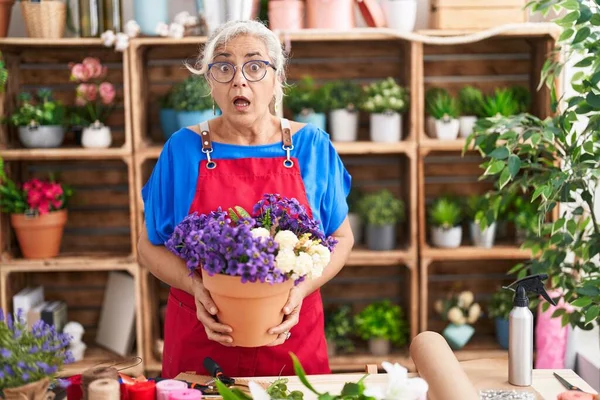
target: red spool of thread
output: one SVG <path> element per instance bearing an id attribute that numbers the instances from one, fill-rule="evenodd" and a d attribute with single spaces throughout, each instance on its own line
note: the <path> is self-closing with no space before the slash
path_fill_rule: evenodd
<path id="1" fill-rule="evenodd" d="M 143 382 L 137 382 L 134 384 L 128 386 L 128 396 L 129 400 L 155 400 L 156 396 L 156 385 L 155 381 L 147 381 Z"/>
<path id="2" fill-rule="evenodd" d="M 67 394 L 67 400 L 81 400 L 83 396 L 82 386 L 81 388 L 82 376 L 80 375 L 75 375 L 68 378 L 69 384 L 66 390 Z"/>

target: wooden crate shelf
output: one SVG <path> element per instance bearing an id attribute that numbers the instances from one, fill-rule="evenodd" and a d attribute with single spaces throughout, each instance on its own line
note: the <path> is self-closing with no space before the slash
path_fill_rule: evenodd
<path id="1" fill-rule="evenodd" d="M 461 260 L 465 261 L 474 260 L 487 260 L 491 259 L 500 260 L 525 260 L 531 257 L 531 251 L 526 249 L 522 249 L 514 245 L 496 245 L 490 249 L 471 246 L 463 246 L 453 249 L 437 248 L 426 245 L 421 249 L 421 255 L 422 259 L 433 260 Z"/>
<path id="2" fill-rule="evenodd" d="M 70 271 L 79 268 L 86 271 L 104 271 L 118 269 L 124 269 L 134 273 L 137 268 L 135 257 L 109 254 L 97 254 L 85 255 L 79 254 L 71 256 L 64 254 L 58 257 L 45 259 L 3 259 L 0 269 L 3 273 L 22 272 L 49 272 Z"/>
<path id="3" fill-rule="evenodd" d="M 114 367 L 119 368 L 120 372 L 126 374 L 133 376 L 138 376 L 144 374 L 146 369 L 146 365 L 137 361 L 134 354 L 128 357 L 122 357 L 100 347 L 92 347 L 86 349 L 84 359 L 75 363 L 64 365 L 62 369 L 57 373 L 57 377 L 64 378 L 79 374 L 90 368 L 95 368 L 101 366 L 109 366 L 119 364 Z"/>
<path id="4" fill-rule="evenodd" d="M 62 147 L 61 148 L 49 149 L 0 149 L 0 157 L 6 160 L 80 160 L 84 159 L 91 160 L 116 159 L 130 158 L 131 154 L 130 150 L 126 148 L 93 149 L 89 149 L 78 147 L 72 147 L 68 148 Z"/>

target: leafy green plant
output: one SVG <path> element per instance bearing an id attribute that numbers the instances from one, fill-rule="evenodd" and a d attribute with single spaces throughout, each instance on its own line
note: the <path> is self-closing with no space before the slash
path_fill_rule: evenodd
<path id="1" fill-rule="evenodd" d="M 310 112 L 321 113 L 327 110 L 327 90 L 325 86 L 317 87 L 312 76 L 304 76 L 301 80 L 288 88 L 284 101 L 286 107 L 293 113 L 297 115 L 303 113 Z"/>
<path id="2" fill-rule="evenodd" d="M 513 307 L 513 300 L 515 293 L 512 291 L 506 289 L 498 288 L 491 297 L 487 308 L 488 312 L 487 314 L 489 318 L 497 318 L 507 319 Z M 527 293 L 530 300 L 529 305 L 529 309 L 534 310 L 538 304 L 536 294 Z"/>
<path id="3" fill-rule="evenodd" d="M 506 88 L 502 89 L 496 89 L 493 95 L 486 95 L 482 107 L 482 116 L 488 118 L 501 116 L 508 117 L 519 113 L 519 102 L 515 99 L 513 90 Z"/>
<path id="4" fill-rule="evenodd" d="M 174 109 L 178 111 L 201 111 L 211 109 L 213 102 L 209 95 L 210 89 L 206 80 L 204 77 L 196 75 L 192 75 L 174 86 L 171 99 Z"/>
<path id="5" fill-rule="evenodd" d="M 563 293 L 564 301 L 574 306 L 574 311 L 559 309 L 553 313 L 553 317 L 560 317 L 563 325 L 570 325 L 591 330 L 600 319 L 600 267 L 595 259 L 600 253 L 600 221 L 595 206 L 598 202 L 597 189 L 600 185 L 600 82 L 600 15 L 597 1 L 549 0 L 536 0 L 529 3 L 530 10 L 546 14 L 551 10 L 560 16 L 554 21 L 562 30 L 556 47 L 544 64 L 538 89 L 546 86 L 549 90 L 554 115 L 544 119 L 527 114 L 480 121 L 465 145 L 465 149 L 472 147 L 484 155 L 483 176 L 498 179 L 498 194 L 511 193 L 517 188 L 532 188 L 526 195 L 528 203 L 538 199 L 536 215 L 540 229 L 522 245 L 531 250 L 535 257 L 514 267 L 509 273 L 517 273 L 519 278 L 531 274 L 545 273 L 550 277 L 548 286 Z M 566 60 L 576 60 L 570 84 L 574 92 L 573 96 L 559 95 L 557 84 Z M 547 214 L 556 209 L 560 202 L 569 207 L 571 212 L 559 212 L 556 221 L 546 221 Z M 544 302 L 542 310 L 548 310 L 549 304 Z M 499 127 L 511 126 L 508 131 Z M 560 52 L 562 57 L 555 57 Z"/>
<path id="6" fill-rule="evenodd" d="M 24 92 L 19 95 L 19 100 L 20 106 L 10 117 L 10 122 L 16 126 L 29 126 L 52 125 L 62 125 L 66 123 L 66 107 L 62 105 L 59 101 L 52 101 L 52 91 L 48 89 L 39 89 L 37 93 L 37 98 L 35 99 L 28 93 Z"/>
<path id="7" fill-rule="evenodd" d="M 509 216 L 509 220 L 513 222 L 516 228 L 527 233 L 539 234 L 538 213 L 539 201 L 530 202 L 530 197 L 520 196 L 519 197 L 515 197 L 511 209 L 508 214 Z"/>
<path id="8" fill-rule="evenodd" d="M 377 192 L 370 193 L 363 196 L 358 203 L 358 210 L 361 215 L 368 224 L 379 226 L 394 224 L 405 221 L 405 206 L 403 200 L 396 198 L 388 189 L 384 189 Z"/>
<path id="9" fill-rule="evenodd" d="M 363 92 L 361 86 L 353 82 L 344 80 L 344 81 L 339 80 L 331 82 L 325 85 L 325 91 L 327 95 L 327 109 L 331 110 L 344 109 L 352 111 L 357 109 L 361 104 Z"/>
<path id="10" fill-rule="evenodd" d="M 364 87 L 364 97 L 361 109 L 370 113 L 383 113 L 396 112 L 401 113 L 406 111 L 409 106 L 409 93 L 407 89 L 397 84 L 394 78 L 390 77 L 385 79 L 374 82 Z"/>
<path id="11" fill-rule="evenodd" d="M 174 96 L 175 92 L 174 88 L 172 88 L 164 95 L 159 98 L 159 105 L 161 109 L 174 109 L 176 104 Z"/>
<path id="12" fill-rule="evenodd" d="M 354 347 L 353 343 L 349 336 L 353 331 L 351 307 L 345 305 L 339 307 L 332 311 L 326 313 L 325 326 L 325 335 L 328 341 L 334 342 L 338 349 L 345 351 L 352 351 Z"/>
<path id="13" fill-rule="evenodd" d="M 449 229 L 460 224 L 463 216 L 462 208 L 458 201 L 448 196 L 444 196 L 434 200 L 429 210 L 429 214 L 430 222 L 433 226 L 445 229 Z"/>
<path id="14" fill-rule="evenodd" d="M 6 88 L 6 86 L 8 79 L 8 71 L 5 64 L 2 53 L 0 50 L 0 93 L 4 93 Z"/>
<path id="15" fill-rule="evenodd" d="M 524 113 L 528 112 L 531 102 L 531 95 L 530 90 L 522 86 L 513 86 L 511 89 L 513 96 L 513 98 L 517 104 L 517 113 Z"/>
<path id="16" fill-rule="evenodd" d="M 460 109 L 458 101 L 455 97 L 447 93 L 439 92 L 434 96 L 432 96 L 426 106 L 428 114 L 438 120 L 442 120 L 446 121 L 452 119 L 458 118 L 460 114 Z"/>
<path id="17" fill-rule="evenodd" d="M 440 95 L 450 95 L 450 94 L 447 89 L 442 88 L 438 87 L 430 87 L 425 93 L 425 104 L 428 104 L 434 99 Z"/>
<path id="18" fill-rule="evenodd" d="M 388 339 L 393 343 L 400 346 L 406 345 L 407 341 L 408 324 L 404 318 L 403 311 L 401 307 L 392 303 L 388 300 L 375 302 L 370 304 L 354 317 L 354 321 L 357 333 L 362 339 L 367 340 L 374 338 Z"/>
<path id="19" fill-rule="evenodd" d="M 467 116 L 471 116 L 482 117 L 483 113 L 482 106 L 484 102 L 484 97 L 480 89 L 470 86 L 465 86 L 460 90 L 458 95 L 459 103 L 460 110 L 462 115 Z"/>
<path id="20" fill-rule="evenodd" d="M 351 189 L 349 194 L 347 198 L 347 203 L 349 208 L 349 212 L 355 213 L 359 213 L 360 211 L 360 200 L 363 198 L 364 194 L 361 190 L 353 186 Z"/>

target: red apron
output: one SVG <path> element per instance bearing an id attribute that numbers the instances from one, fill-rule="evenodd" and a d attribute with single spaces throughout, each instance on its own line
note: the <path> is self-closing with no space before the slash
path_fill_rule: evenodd
<path id="1" fill-rule="evenodd" d="M 208 356 L 214 359 L 221 367 L 224 373 L 230 376 L 264 376 L 295 375 L 289 352 L 295 353 L 308 374 L 330 374 L 324 330 L 324 316 L 320 289 L 304 298 L 299 318 L 299 323 L 290 330 L 292 336 L 280 346 L 251 348 L 237 347 L 227 347 L 208 339 L 202 323 L 197 319 L 194 298 L 186 292 L 171 288 L 166 311 L 162 371 L 162 377 L 172 378 L 181 372 L 194 371 L 199 374 L 208 374 L 203 365 L 204 358 Z M 281 157 L 271 158 L 211 159 L 212 145 L 207 122 L 200 125 L 203 142 L 202 150 L 208 158 L 200 162 L 196 193 L 189 212 L 207 213 L 220 207 L 224 209 L 239 205 L 250 211 L 255 203 L 266 193 L 278 193 L 289 198 L 294 197 L 311 213 L 297 159 L 290 156 L 290 152 L 293 148 L 288 120 L 282 120 L 283 149 Z"/>

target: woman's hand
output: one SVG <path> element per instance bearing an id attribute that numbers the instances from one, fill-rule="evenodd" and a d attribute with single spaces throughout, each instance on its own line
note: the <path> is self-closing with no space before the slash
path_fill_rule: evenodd
<path id="1" fill-rule="evenodd" d="M 217 314 L 217 308 L 210 295 L 210 293 L 204 286 L 201 280 L 196 277 L 193 281 L 193 291 L 195 300 L 196 310 L 198 320 L 202 323 L 205 329 L 208 339 L 218 342 L 222 345 L 232 347 L 233 338 L 226 334 L 232 332 L 232 328 L 216 321 L 213 316 Z"/>
<path id="2" fill-rule="evenodd" d="M 290 291 L 287 303 L 284 307 L 283 310 L 285 316 L 283 322 L 279 325 L 270 329 L 268 334 L 277 334 L 278 336 L 276 340 L 266 346 L 276 346 L 284 343 L 288 336 L 289 331 L 299 322 L 299 316 L 303 300 L 305 296 L 303 291 L 299 287 L 295 286 Z"/>

